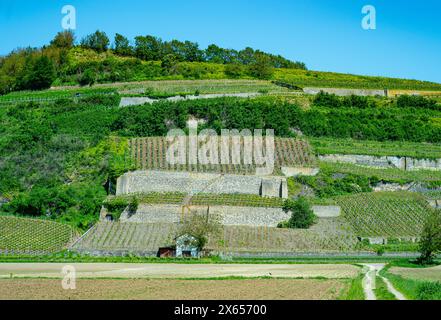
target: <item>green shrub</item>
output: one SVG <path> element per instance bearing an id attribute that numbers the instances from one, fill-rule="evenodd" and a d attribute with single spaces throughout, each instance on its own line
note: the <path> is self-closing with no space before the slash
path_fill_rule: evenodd
<path id="1" fill-rule="evenodd" d="M 436 109 L 441 110 L 441 106 L 438 106 L 436 101 L 431 99 L 426 98 L 422 96 L 410 95 L 402 95 L 397 98 L 396 103 L 397 107 L 401 108 L 405 108 L 412 107 L 410 108 L 431 109 Z"/>
<path id="2" fill-rule="evenodd" d="M 95 71 L 91 69 L 86 69 L 84 73 L 79 77 L 78 81 L 81 86 L 92 86 L 96 81 L 96 71 Z"/>
<path id="3" fill-rule="evenodd" d="M 439 282 L 424 282 L 417 287 L 417 298 L 420 300 L 441 300 L 441 283 Z"/>
<path id="4" fill-rule="evenodd" d="M 245 72 L 244 73 L 244 68 L 242 65 L 238 64 L 227 64 L 225 67 L 225 71 L 224 71 L 227 76 L 236 79 L 234 78 L 239 78 L 243 76 L 244 76 Z"/>
<path id="5" fill-rule="evenodd" d="M 291 218 L 285 223 L 280 224 L 282 227 L 295 228 L 307 229 L 315 223 L 317 218 L 311 208 L 310 205 L 306 199 L 301 197 L 294 201 L 289 199 L 285 201 L 283 207 L 283 211 L 287 213 L 291 213 Z"/>

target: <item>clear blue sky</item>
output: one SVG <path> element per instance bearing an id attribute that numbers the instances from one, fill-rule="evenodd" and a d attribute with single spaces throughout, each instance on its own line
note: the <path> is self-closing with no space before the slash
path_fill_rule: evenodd
<path id="1" fill-rule="evenodd" d="M 441 82 L 441 1 L 437 0 L 276 0 L 269 1 L 257 0 L 226 0 L 222 1 L 208 0 L 112 0 L 107 1 L 75 0 L 0 0 L 0 54 L 4 55 L 16 47 L 39 46 L 48 43 L 61 27 L 62 5 L 71 4 L 77 8 L 77 39 L 98 29 L 105 31 L 112 39 L 115 31 L 132 38 L 137 35 L 153 34 L 166 40 L 173 39 L 197 41 L 203 49 L 211 43 L 230 48 L 241 49 L 247 46 L 282 55 L 288 58 L 305 62 L 310 69 L 370 75 L 378 75 L 400 77 Z M 367 31 L 361 28 L 361 8 L 367 4 L 375 5 L 377 12 L 377 30 Z"/>

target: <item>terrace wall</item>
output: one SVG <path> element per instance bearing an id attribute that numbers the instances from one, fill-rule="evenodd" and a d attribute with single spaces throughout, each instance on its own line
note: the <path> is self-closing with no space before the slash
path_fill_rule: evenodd
<path id="1" fill-rule="evenodd" d="M 131 214 L 127 211 L 124 211 L 120 218 L 120 222 L 145 223 L 178 223 L 183 214 L 193 213 L 215 215 L 220 217 L 223 225 L 265 226 L 270 227 L 276 227 L 280 222 L 289 220 L 291 213 L 286 213 L 280 208 L 258 207 L 222 206 L 210 206 L 202 205 L 186 207 L 184 208 L 180 205 L 158 204 L 140 204 L 135 214 Z M 338 206 L 313 206 L 312 209 L 319 218 L 334 218 L 340 216 L 342 209 Z"/>
<path id="2" fill-rule="evenodd" d="M 353 89 L 331 88 L 319 88 L 307 87 L 303 89 L 303 93 L 315 95 L 321 92 L 321 91 L 339 96 L 348 96 L 352 95 L 363 96 L 387 96 L 387 90 L 382 90 L 360 89 Z"/>
<path id="3" fill-rule="evenodd" d="M 127 173 L 118 178 L 116 194 L 120 195 L 137 193 L 166 192 L 177 192 L 191 194 L 201 193 L 218 194 L 249 194 L 273 197 L 287 198 L 288 194 L 286 177 L 272 177 L 230 175 L 178 172 L 154 171 L 136 171 Z"/>
<path id="4" fill-rule="evenodd" d="M 286 213 L 280 208 L 248 207 L 226 206 L 191 206 L 190 209 L 192 213 L 216 215 L 220 217 L 222 224 L 227 225 L 265 226 L 276 227 L 281 222 L 289 219 L 290 214 Z M 177 223 L 180 221 L 182 214 L 189 214 L 188 208 L 184 208 L 179 205 L 165 205 L 159 204 L 155 205 L 145 204 L 140 204 L 136 213 L 130 216 L 126 210 L 120 217 L 120 222 L 145 223 Z"/>
<path id="5" fill-rule="evenodd" d="M 332 154 L 330 155 L 320 155 L 319 159 L 324 161 L 348 163 L 367 166 L 385 168 L 396 168 L 408 171 L 419 170 L 423 169 L 430 170 L 441 170 L 441 159 L 419 159 L 408 157 L 384 156 L 379 157 L 375 156 L 365 155 L 352 155 Z"/>

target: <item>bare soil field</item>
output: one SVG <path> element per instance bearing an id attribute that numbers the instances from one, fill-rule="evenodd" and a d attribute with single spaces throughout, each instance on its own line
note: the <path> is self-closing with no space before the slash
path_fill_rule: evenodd
<path id="1" fill-rule="evenodd" d="M 169 280 L 127 279 L 123 280 L 99 279 L 84 279 L 76 281 L 76 290 L 64 290 L 59 279 L 0 279 L 0 300 L 16 299 L 21 300 L 79 300 L 83 299 L 100 300 L 154 300 L 158 299 L 165 300 L 213 300 L 217 299 L 228 300 L 261 300 L 265 299 L 286 300 L 306 299 L 311 300 L 337 299 L 348 289 L 349 281 L 343 280 L 297 279 L 262 279 L 218 280 Z"/>
<path id="2" fill-rule="evenodd" d="M 167 278 L 175 279 L 180 278 L 210 278 L 236 276 L 237 277 L 267 277 L 300 278 L 313 278 L 320 277 L 333 279 L 342 278 L 354 278 L 359 274 L 360 268 L 353 265 L 345 264 L 174 264 L 170 263 L 158 264 L 114 263 L 72 263 L 68 264 L 58 263 L 4 263 L 0 265 L 0 279 L 24 277 L 33 278 L 62 278 L 62 269 L 67 265 L 74 267 L 77 278 Z"/>
<path id="3" fill-rule="evenodd" d="M 418 280 L 435 281 L 441 281 L 441 266 L 435 266 L 437 267 L 425 268 L 415 268 L 393 267 L 388 270 L 390 273 L 395 274 L 401 276 L 405 278 Z"/>

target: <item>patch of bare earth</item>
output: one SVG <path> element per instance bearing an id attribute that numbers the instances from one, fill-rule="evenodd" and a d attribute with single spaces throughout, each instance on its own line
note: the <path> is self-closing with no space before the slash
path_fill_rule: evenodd
<path id="1" fill-rule="evenodd" d="M 73 300 L 89 299 L 96 300 L 128 299 L 139 300 L 154 300 L 158 299 L 169 300 L 213 300 L 217 299 L 230 300 L 258 300 L 263 299 L 286 300 L 295 300 L 306 299 L 310 300 L 336 299 L 348 286 L 348 282 L 344 280 L 298 279 L 251 279 L 229 280 L 163 280 L 133 279 L 125 280 L 91 279 L 82 279 L 77 281 L 75 290 L 64 290 L 61 285 L 61 281 L 54 279 L 2 279 L 0 283 L 0 299 L 5 300 L 10 299 L 27 300 L 31 299 L 44 300 L 50 299 Z"/>
<path id="2" fill-rule="evenodd" d="M 406 278 L 418 280 L 435 281 L 441 281 L 441 266 L 435 266 L 437 267 L 423 268 L 413 268 L 395 267 L 389 268 L 389 272 Z"/>

